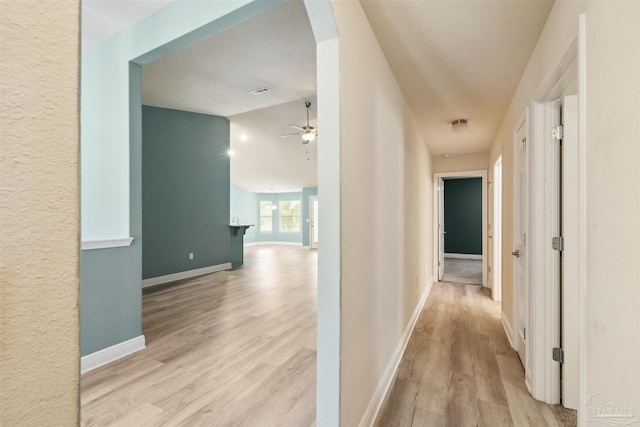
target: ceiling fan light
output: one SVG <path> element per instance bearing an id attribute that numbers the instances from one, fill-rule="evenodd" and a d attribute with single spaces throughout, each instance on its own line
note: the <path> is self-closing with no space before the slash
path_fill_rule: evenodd
<path id="1" fill-rule="evenodd" d="M 314 140 L 316 135 L 311 131 L 307 131 L 301 135 L 302 140 L 306 143 L 308 143 Z"/>

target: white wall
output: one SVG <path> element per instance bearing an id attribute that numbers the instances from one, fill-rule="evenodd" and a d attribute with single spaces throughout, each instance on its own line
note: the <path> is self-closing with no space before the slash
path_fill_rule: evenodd
<path id="1" fill-rule="evenodd" d="M 584 12 L 586 17 L 585 81 L 580 94 L 586 105 L 586 120 L 582 122 L 586 162 L 586 227 L 587 247 L 586 262 L 587 274 L 586 283 L 582 283 L 581 296 L 586 303 L 585 317 L 581 319 L 586 339 L 582 351 L 584 359 L 580 417 L 583 425 L 602 425 L 587 411 L 586 398 L 598 394 L 604 399 L 611 399 L 626 408 L 633 408 L 637 419 L 640 411 L 640 121 L 640 1 L 582 2 L 556 1 L 491 150 L 491 163 L 503 153 L 503 310 L 513 325 L 512 298 L 512 282 L 513 272 L 511 250 L 513 219 L 513 151 L 511 145 L 512 134 L 516 121 L 530 103 L 536 91 L 554 71 L 563 54 L 578 35 L 579 15 Z"/>
<path id="2" fill-rule="evenodd" d="M 52 2 L 4 1 L 0 5 L 0 225 L 0 424 L 4 426 L 72 426 L 78 423 L 79 335 L 78 294 L 79 210 L 78 155 L 78 106 L 79 0 L 61 0 Z"/>
<path id="3" fill-rule="evenodd" d="M 356 426 L 359 422 L 433 273 L 431 268 L 432 224 L 432 172 L 430 168 L 430 155 L 358 1 L 332 1 L 340 36 L 341 146 L 342 317 L 341 360 L 341 426 Z"/>
<path id="4" fill-rule="evenodd" d="M 432 168 L 434 173 L 485 170 L 489 170 L 489 152 L 485 152 L 481 153 L 478 153 L 455 155 L 445 158 L 441 156 L 432 156 Z"/>
<path id="5" fill-rule="evenodd" d="M 598 393 L 617 402 L 624 407 L 634 409 L 635 419 L 640 419 L 640 1 L 620 1 L 608 2 L 592 1 L 586 7 L 586 79 L 585 84 L 586 108 L 585 133 L 587 172 L 587 229 L 586 344 L 586 385 L 585 398 Z M 591 420 L 588 425 L 602 425 Z"/>

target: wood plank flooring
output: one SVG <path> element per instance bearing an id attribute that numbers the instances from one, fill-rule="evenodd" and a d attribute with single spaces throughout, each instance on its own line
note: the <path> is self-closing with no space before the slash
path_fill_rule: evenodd
<path id="1" fill-rule="evenodd" d="M 81 381 L 81 426 L 315 426 L 316 356 L 316 300 L 317 252 L 299 247 L 283 246 L 254 246 L 246 248 L 244 267 L 187 280 L 143 293 L 143 333 L 146 337 L 147 349 L 83 375 Z"/>
<path id="2" fill-rule="evenodd" d="M 534 400 L 527 391 L 524 381 L 524 371 L 516 352 L 510 347 L 500 322 L 500 304 L 491 300 L 487 289 L 478 286 L 440 282 L 434 285 L 410 340 L 388 399 L 385 403 L 376 423 L 378 427 L 483 426 L 500 426 L 531 427 L 546 426 L 559 427 L 564 426 L 555 415 L 558 408 Z"/>
<path id="3" fill-rule="evenodd" d="M 81 426 L 182 426 L 305 427 L 315 425 L 316 351 L 316 277 L 317 253 L 304 248 L 287 246 L 254 246 L 246 248 L 244 267 L 187 280 L 143 293 L 143 330 L 148 344 L 145 350 L 83 375 L 81 381 Z M 375 425 L 382 427 L 477 426 L 559 426 L 552 407 L 536 401 L 526 391 L 522 366 L 507 341 L 501 325 L 499 304 L 492 301 L 481 286 L 440 283 L 435 285 L 409 343 L 391 393 Z"/>

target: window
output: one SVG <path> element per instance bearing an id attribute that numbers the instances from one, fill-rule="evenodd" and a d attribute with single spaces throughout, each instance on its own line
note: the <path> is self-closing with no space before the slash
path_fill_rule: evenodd
<path id="1" fill-rule="evenodd" d="M 301 217 L 300 214 L 300 201 L 279 201 L 279 231 L 282 233 L 299 233 L 301 229 L 300 224 Z"/>
<path id="2" fill-rule="evenodd" d="M 273 209 L 271 201 L 261 201 L 259 206 L 260 210 L 260 233 L 271 233 L 273 226 Z"/>

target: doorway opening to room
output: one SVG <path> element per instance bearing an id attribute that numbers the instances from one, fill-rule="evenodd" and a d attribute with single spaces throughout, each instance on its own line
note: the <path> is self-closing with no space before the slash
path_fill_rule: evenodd
<path id="1" fill-rule="evenodd" d="M 436 212 L 434 226 L 437 239 L 434 239 L 435 245 L 435 269 L 438 281 L 484 286 L 488 285 L 487 275 L 488 267 L 487 201 L 487 171 L 472 171 L 468 172 L 440 173 L 435 175 L 435 201 L 434 205 Z"/>
<path id="2" fill-rule="evenodd" d="M 131 68 L 132 130 L 142 129 L 141 135 L 132 135 L 132 177 L 141 176 L 141 194 L 132 206 L 132 217 L 139 216 L 145 245 L 142 251 L 142 332 L 147 348 L 133 356 L 135 365 L 165 366 L 143 377 L 131 377 L 132 386 L 154 386 L 154 398 L 141 392 L 131 406 L 147 408 L 157 404 L 167 410 L 164 415 L 145 413 L 157 423 L 234 424 L 258 424 L 270 416 L 294 425 L 310 424 L 316 418 L 317 314 L 318 252 L 303 249 L 303 234 L 311 234 L 303 216 L 313 195 L 317 195 L 317 141 L 301 137 L 279 138 L 295 126 L 318 126 L 316 44 L 305 5 L 301 0 L 290 0 L 189 46 Z M 113 371 L 127 371 L 132 361 L 126 358 L 88 374 L 82 394 L 82 419 L 102 420 L 107 425 L 131 416 L 124 401 L 132 402 L 125 392 L 105 398 L 93 389 L 94 379 L 114 378 Z M 233 237 L 270 231 L 270 242 L 283 244 L 273 250 L 254 249 L 251 267 L 245 258 L 233 271 Z M 261 226 L 260 201 L 271 198 L 271 230 Z M 239 211 L 234 215 L 231 206 L 235 192 L 241 194 Z M 234 177 L 234 160 L 244 160 L 244 168 L 235 168 L 245 178 Z M 305 115 L 305 102 L 312 102 L 314 112 L 309 122 Z M 298 401 L 291 414 L 284 410 L 287 402 Z M 197 402 L 185 409 L 180 402 Z M 287 375 L 286 383 L 272 380 Z M 318 244 L 317 225 L 314 242 Z M 238 186 L 241 180 L 248 189 Z"/>

